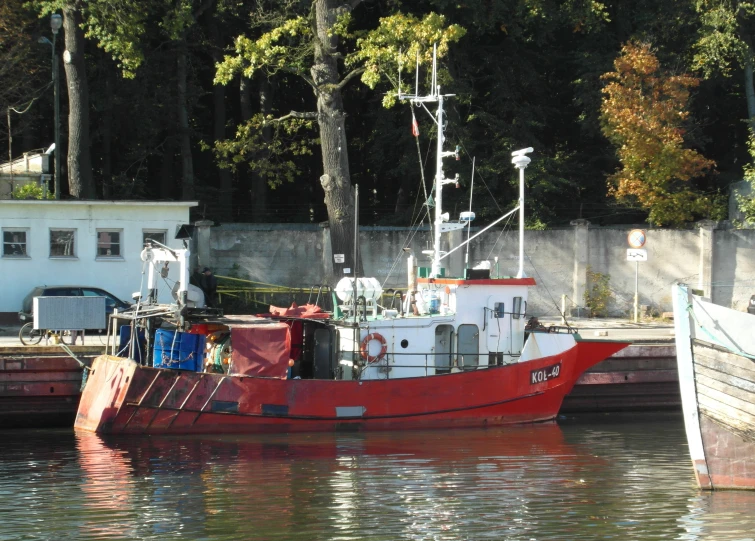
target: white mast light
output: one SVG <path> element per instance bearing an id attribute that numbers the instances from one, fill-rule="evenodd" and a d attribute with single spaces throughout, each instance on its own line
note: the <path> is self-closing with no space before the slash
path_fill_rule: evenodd
<path id="1" fill-rule="evenodd" d="M 525 155 L 534 151 L 535 150 L 531 147 L 512 152 L 512 163 L 519 170 L 520 174 L 519 213 L 519 266 L 517 278 L 525 278 L 523 266 L 524 262 L 524 170 L 531 161 L 531 159 Z"/>

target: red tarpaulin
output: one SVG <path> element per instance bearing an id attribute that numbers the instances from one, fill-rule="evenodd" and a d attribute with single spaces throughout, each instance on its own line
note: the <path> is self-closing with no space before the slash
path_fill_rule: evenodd
<path id="1" fill-rule="evenodd" d="M 327 319 L 330 315 L 317 305 L 311 304 L 306 304 L 302 306 L 299 306 L 295 303 L 294 303 L 288 308 L 282 308 L 271 305 L 267 314 L 257 314 L 261 317 L 290 317 L 314 319 Z"/>
<path id="2" fill-rule="evenodd" d="M 291 346 L 291 337 L 289 327 L 284 323 L 273 322 L 268 324 L 235 326 L 231 327 L 232 357 L 232 363 L 231 374 L 286 378 Z"/>

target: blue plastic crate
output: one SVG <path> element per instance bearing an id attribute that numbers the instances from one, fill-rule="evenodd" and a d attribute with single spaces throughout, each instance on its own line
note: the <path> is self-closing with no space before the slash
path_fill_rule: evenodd
<path id="1" fill-rule="evenodd" d="M 153 367 L 198 371 L 202 369 L 206 337 L 205 335 L 185 333 L 166 329 L 157 329 L 155 336 L 155 341 L 153 353 Z"/>

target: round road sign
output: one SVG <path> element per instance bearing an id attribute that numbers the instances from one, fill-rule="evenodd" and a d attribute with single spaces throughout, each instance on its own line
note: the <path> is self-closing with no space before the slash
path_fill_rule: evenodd
<path id="1" fill-rule="evenodd" d="M 646 231 L 638 229 L 634 229 L 629 233 L 627 237 L 628 243 L 630 247 L 635 249 L 640 248 L 646 243 Z"/>

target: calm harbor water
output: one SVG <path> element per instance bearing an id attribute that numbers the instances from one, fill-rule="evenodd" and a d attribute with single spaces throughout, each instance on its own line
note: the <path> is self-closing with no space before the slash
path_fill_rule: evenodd
<path id="1" fill-rule="evenodd" d="M 755 540 L 755 493 L 699 492 L 694 483 L 680 416 L 667 414 L 636 417 L 578 417 L 551 424 L 519 428 L 388 433 L 209 437 L 135 437 L 111 439 L 65 430 L 0 432 L 0 540 L 40 539 L 343 540 L 479 540 L 617 539 Z"/>

